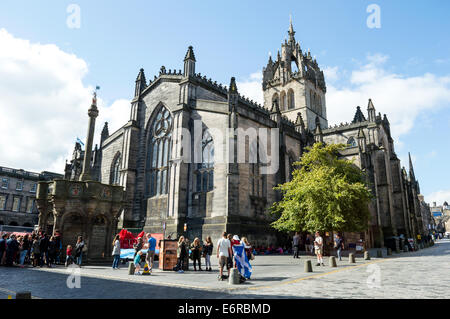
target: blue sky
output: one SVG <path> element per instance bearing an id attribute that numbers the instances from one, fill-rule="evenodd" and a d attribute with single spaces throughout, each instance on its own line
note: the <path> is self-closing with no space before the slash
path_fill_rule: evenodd
<path id="1" fill-rule="evenodd" d="M 366 108 L 368 98 L 374 98 L 375 107 L 394 121 L 397 132 L 392 132 L 398 140 L 397 153 L 406 167 L 408 150 L 412 153 L 417 177 L 425 195 L 441 192 L 450 195 L 450 174 L 448 169 L 450 125 L 449 91 L 450 61 L 449 20 L 450 2 L 446 1 L 301 1 L 138 1 L 1 1 L 0 6 L 0 29 L 4 29 L 16 39 L 23 39 L 35 44 L 54 44 L 63 52 L 72 54 L 86 63 L 85 73 L 80 71 L 81 84 L 86 87 L 101 86 L 99 94 L 107 108 L 119 100 L 129 100 L 134 91 L 133 86 L 139 68 L 144 67 L 148 79 L 157 73 L 162 64 L 168 69 L 180 69 L 188 46 L 193 44 L 197 62 L 196 70 L 228 86 L 230 76 L 235 76 L 239 82 L 248 84 L 255 81 L 255 75 L 267 63 L 268 51 L 275 55 L 287 33 L 290 15 L 292 15 L 296 36 L 303 50 L 311 49 L 321 67 L 326 70 L 328 87 L 327 104 L 334 119 L 351 121 L 356 105 Z M 372 71 L 382 79 L 395 79 L 401 89 L 397 94 L 391 91 L 393 103 L 376 104 L 382 100 L 384 87 L 378 87 L 376 79 L 370 79 L 367 71 Z M 367 6 L 373 3 L 379 5 L 381 12 L 381 29 L 367 28 Z M 80 5 L 80 29 L 69 29 L 66 24 L 68 4 Z M 425 101 L 411 107 L 410 113 L 401 96 L 409 97 L 405 103 L 411 103 L 411 94 L 420 91 L 421 82 L 429 87 L 416 99 Z M 348 91 L 357 92 L 354 99 L 338 98 Z M 11 166 L 17 166 L 6 158 L 1 159 Z M 433 91 L 433 86 L 440 84 L 440 91 Z M 85 132 L 84 126 L 78 134 L 82 138 Z M 41 169 L 29 164 L 28 169 Z M 402 112 L 409 120 L 402 121 Z M 249 89 L 248 95 L 257 94 Z M 363 73 L 362 82 L 357 79 Z"/>

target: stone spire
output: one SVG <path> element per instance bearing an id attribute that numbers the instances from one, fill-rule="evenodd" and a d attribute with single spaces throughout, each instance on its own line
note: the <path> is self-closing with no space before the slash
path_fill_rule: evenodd
<path id="1" fill-rule="evenodd" d="M 409 173 L 410 179 L 411 181 L 415 181 L 415 177 L 413 165 L 411 157 L 410 152 L 408 152 L 409 160 Z"/>
<path id="2" fill-rule="evenodd" d="M 315 140 L 315 142 L 319 142 L 323 143 L 323 135 L 322 130 L 320 124 L 320 120 L 318 116 L 316 116 L 315 125 L 316 125 L 314 134 Z"/>
<path id="3" fill-rule="evenodd" d="M 302 134 L 306 133 L 305 132 L 305 124 L 302 117 L 300 112 L 298 112 L 295 124 L 298 131 Z"/>
<path id="4" fill-rule="evenodd" d="M 366 148 L 366 138 L 363 130 L 360 126 L 357 137 L 358 139 L 358 143 L 359 147 L 362 152 L 365 152 Z"/>
<path id="5" fill-rule="evenodd" d="M 190 45 L 184 59 L 184 71 L 183 75 L 186 77 L 187 76 L 191 76 L 195 74 L 195 63 L 196 61 L 193 49 L 192 45 L 191 47 Z"/>
<path id="6" fill-rule="evenodd" d="M 100 143 L 100 147 L 102 147 L 104 140 L 109 137 L 108 122 L 105 122 L 104 125 L 103 130 L 102 128 Z"/>
<path id="7" fill-rule="evenodd" d="M 146 80 L 143 67 L 141 68 L 136 79 L 135 84 L 136 82 L 135 89 L 135 97 L 136 97 L 140 96 L 141 92 L 146 88 Z"/>
<path id="8" fill-rule="evenodd" d="M 91 174 L 91 167 L 92 147 L 94 135 L 96 117 L 98 116 L 99 112 L 97 107 L 97 103 L 96 92 L 94 92 L 91 106 L 88 111 L 89 120 L 86 140 L 85 147 L 85 152 L 83 162 L 83 169 L 79 180 L 81 181 L 92 180 Z"/>
<path id="9" fill-rule="evenodd" d="M 353 120 L 352 123 L 362 122 L 366 121 L 366 120 L 361 110 L 360 106 L 357 106 L 357 110 L 356 112 Z"/>
<path id="10" fill-rule="evenodd" d="M 371 99 L 369 99 L 367 110 L 368 110 L 368 121 L 373 122 L 376 120 L 376 111 L 373 103 Z"/>
<path id="11" fill-rule="evenodd" d="M 292 20 L 292 16 L 290 16 L 290 24 L 288 33 L 289 35 L 289 43 L 295 43 L 295 36 L 294 38 L 295 32 L 293 26 Z"/>
<path id="12" fill-rule="evenodd" d="M 236 112 L 239 96 L 237 87 L 235 79 L 235 77 L 231 77 L 230 83 L 228 91 L 228 95 L 229 111 L 232 112 Z"/>

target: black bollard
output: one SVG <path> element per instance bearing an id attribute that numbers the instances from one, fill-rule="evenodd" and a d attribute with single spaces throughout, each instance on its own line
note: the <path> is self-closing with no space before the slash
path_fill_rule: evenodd
<path id="1" fill-rule="evenodd" d="M 312 267 L 312 265 L 311 260 L 306 260 L 304 264 L 304 271 L 307 272 L 313 272 Z"/>
<path id="2" fill-rule="evenodd" d="M 330 256 L 329 259 L 329 266 L 332 267 L 337 267 L 336 258 L 335 256 Z"/>
<path id="3" fill-rule="evenodd" d="M 356 263 L 355 258 L 355 257 L 354 253 L 350 253 L 349 256 L 349 262 L 352 263 Z"/>

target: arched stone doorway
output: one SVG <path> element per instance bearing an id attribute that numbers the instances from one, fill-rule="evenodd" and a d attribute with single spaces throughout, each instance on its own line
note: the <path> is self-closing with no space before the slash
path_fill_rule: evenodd
<path id="1" fill-rule="evenodd" d="M 62 236 L 63 250 L 65 251 L 67 245 L 71 245 L 74 250 L 77 240 L 78 236 L 82 235 L 81 236 L 85 237 L 84 234 L 83 224 L 84 224 L 82 216 L 76 213 L 72 213 L 64 216 L 62 223 Z"/>

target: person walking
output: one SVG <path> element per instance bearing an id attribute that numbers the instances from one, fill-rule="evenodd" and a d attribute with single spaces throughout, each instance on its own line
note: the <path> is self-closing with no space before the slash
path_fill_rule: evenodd
<path id="1" fill-rule="evenodd" d="M 78 236 L 78 239 L 75 247 L 75 251 L 76 263 L 81 269 L 82 261 L 83 249 L 85 245 L 82 236 Z"/>
<path id="2" fill-rule="evenodd" d="M 40 255 L 40 241 L 38 236 L 35 236 L 33 242 L 32 240 L 31 252 L 32 250 L 33 266 L 34 267 L 38 266 L 38 264 L 40 265 L 41 256 Z"/>
<path id="3" fill-rule="evenodd" d="M 201 255 L 202 247 L 199 238 L 195 238 L 191 246 L 192 256 L 194 268 L 194 271 L 197 271 L 196 264 L 197 261 L 198 263 L 199 272 L 200 271 L 202 271 L 201 266 Z"/>
<path id="4" fill-rule="evenodd" d="M 138 237 L 137 240 L 137 241 L 133 246 L 134 250 L 135 250 L 134 256 L 135 258 L 137 254 L 143 247 L 143 241 L 142 237 Z"/>
<path id="5" fill-rule="evenodd" d="M 0 265 L 3 265 L 4 261 L 5 253 L 6 253 L 7 243 L 8 236 L 7 234 L 3 234 L 1 237 L 0 242 Z"/>
<path id="6" fill-rule="evenodd" d="M 183 270 L 187 271 L 188 269 L 189 271 L 189 267 L 190 249 L 190 242 L 188 238 L 186 237 L 184 240 L 184 250 L 185 248 L 184 266 Z"/>
<path id="7" fill-rule="evenodd" d="M 31 244 L 30 243 L 29 236 L 27 233 L 22 240 L 21 246 L 20 261 L 20 267 L 24 269 L 24 265 L 25 259 L 30 249 Z"/>
<path id="8" fill-rule="evenodd" d="M 7 241 L 6 256 L 6 265 L 9 266 L 13 266 L 14 259 L 16 254 L 19 249 L 19 244 L 16 239 L 16 237 L 13 233 Z"/>
<path id="9" fill-rule="evenodd" d="M 241 240 L 240 244 L 244 246 L 244 248 L 246 255 L 249 261 L 252 257 L 252 253 L 253 249 L 251 245 L 248 241 L 246 237 L 242 237 Z"/>
<path id="10" fill-rule="evenodd" d="M 54 237 L 56 245 L 56 264 L 61 264 L 61 260 L 62 246 L 61 234 L 60 234 L 59 230 L 55 230 L 55 234 Z"/>
<path id="11" fill-rule="evenodd" d="M 293 249 L 294 253 L 293 258 L 299 258 L 299 251 L 300 237 L 298 232 L 297 231 L 293 237 Z"/>
<path id="12" fill-rule="evenodd" d="M 113 247 L 112 255 L 114 259 L 113 260 L 112 269 L 119 269 L 120 253 L 120 238 L 119 234 L 117 234 L 114 239 L 112 243 Z"/>
<path id="13" fill-rule="evenodd" d="M 56 248 L 57 250 L 55 238 L 52 235 L 48 243 L 48 259 L 47 266 L 50 267 L 56 262 Z"/>
<path id="14" fill-rule="evenodd" d="M 225 279 L 223 275 L 223 269 L 226 265 L 228 273 L 228 278 L 230 274 L 230 265 L 228 261 L 228 258 L 232 255 L 231 244 L 230 240 L 227 237 L 227 236 L 226 232 L 223 232 L 222 238 L 218 240 L 217 247 L 217 257 L 219 260 L 219 265 L 220 273 L 218 278 L 219 280 L 223 280 Z"/>
<path id="15" fill-rule="evenodd" d="M 46 233 L 43 233 L 41 238 L 39 242 L 40 248 L 40 267 L 41 267 L 46 263 L 48 267 L 48 241 L 49 241 Z"/>
<path id="16" fill-rule="evenodd" d="M 73 249 L 71 245 L 67 245 L 66 252 L 66 256 L 65 267 L 67 267 L 74 262 L 73 255 Z"/>
<path id="17" fill-rule="evenodd" d="M 154 260 L 155 253 L 157 240 L 153 237 L 152 238 L 151 233 L 149 233 L 147 234 L 148 242 L 148 248 L 146 258 L 146 260 L 149 266 L 149 272 L 151 273 L 152 271 Z"/>
<path id="18" fill-rule="evenodd" d="M 178 243 L 177 253 L 178 257 L 178 260 L 176 268 L 177 269 L 179 273 L 183 273 L 185 271 L 182 269 L 186 268 L 184 266 L 186 250 L 185 247 L 185 240 L 184 236 L 180 236 Z"/>
<path id="19" fill-rule="evenodd" d="M 134 275 L 141 275 L 140 269 L 140 265 L 142 254 L 143 254 L 142 251 L 138 251 L 134 259 L 135 271 Z"/>
<path id="20" fill-rule="evenodd" d="M 206 240 L 205 244 L 203 248 L 203 252 L 205 259 L 205 263 L 206 271 L 212 271 L 211 264 L 211 256 L 213 252 L 213 244 L 210 236 L 208 236 Z"/>
<path id="21" fill-rule="evenodd" d="M 340 234 L 338 233 L 336 236 L 335 240 L 334 247 L 335 248 L 337 253 L 337 257 L 339 260 L 340 261 L 342 260 L 341 255 L 341 251 L 343 250 L 344 246 L 343 240 Z"/>
<path id="22" fill-rule="evenodd" d="M 321 237 L 319 232 L 317 231 L 315 235 L 316 235 L 314 242 L 315 253 L 317 257 L 317 262 L 316 266 L 320 266 L 320 265 L 324 266 L 323 259 L 322 260 L 323 250 L 323 238 Z"/>

